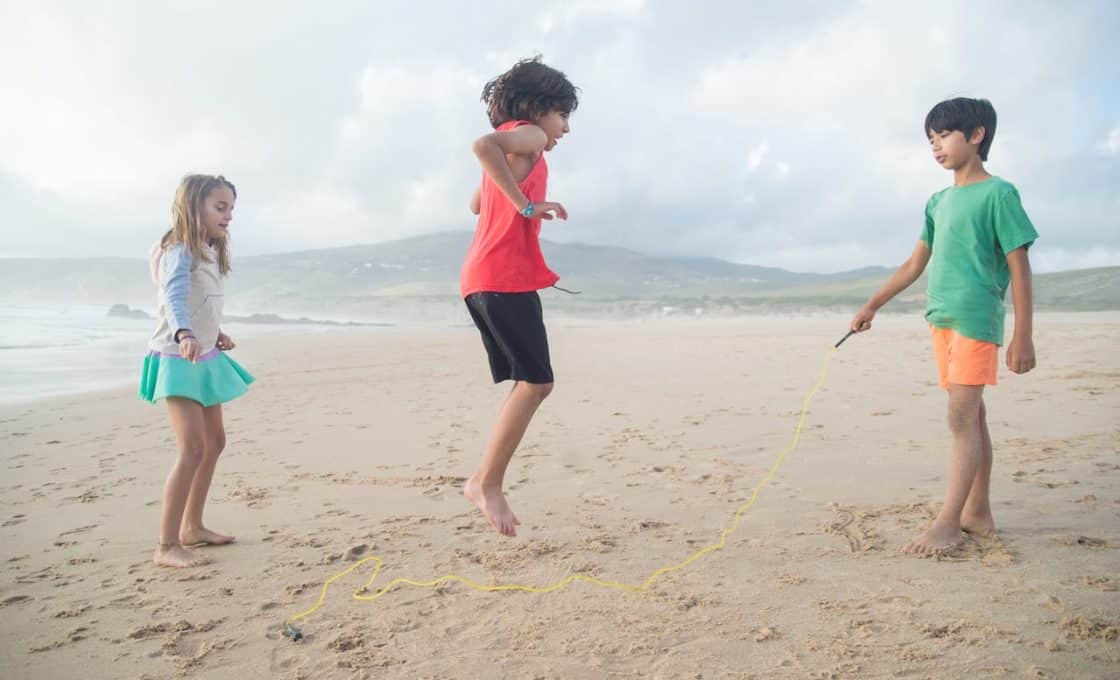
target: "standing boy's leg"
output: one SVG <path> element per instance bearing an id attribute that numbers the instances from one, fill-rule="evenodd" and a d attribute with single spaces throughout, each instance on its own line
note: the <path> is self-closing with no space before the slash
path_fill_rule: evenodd
<path id="1" fill-rule="evenodd" d="M 980 415 L 984 385 L 962 385 L 950 383 L 948 387 L 949 399 L 948 422 L 952 436 L 948 486 L 944 503 L 934 522 L 920 535 L 903 548 L 904 553 L 930 554 L 943 552 L 963 542 L 964 537 L 961 531 L 961 514 L 982 462 L 983 452 L 983 438 Z"/>
<path id="2" fill-rule="evenodd" d="M 965 532 L 992 537 L 996 532 L 990 504 L 990 483 L 993 460 L 993 450 L 986 418 L 986 407 L 981 399 L 979 421 L 981 436 L 981 460 L 961 516 L 961 526 Z"/>
<path id="3" fill-rule="evenodd" d="M 517 380 L 501 408 L 491 437 L 479 467 L 464 486 L 464 495 L 476 505 L 499 532 L 508 536 L 516 535 L 515 527 L 519 522 L 509 506 L 502 491 L 506 469 L 530 422 L 537 409 L 552 390 L 552 383 L 535 384 Z"/>

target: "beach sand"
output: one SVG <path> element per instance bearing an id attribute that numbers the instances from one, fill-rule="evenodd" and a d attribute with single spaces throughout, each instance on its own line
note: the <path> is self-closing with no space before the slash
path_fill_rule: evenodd
<path id="1" fill-rule="evenodd" d="M 1001 539 L 971 539 L 958 553 L 935 561 L 897 553 L 933 515 L 945 487 L 948 433 L 927 331 L 919 315 L 880 316 L 872 332 L 852 338 L 835 354 L 826 383 L 811 405 L 800 441 L 725 546 L 635 594 L 579 583 L 549 594 L 483 593 L 452 584 L 436 589 L 400 588 L 371 603 L 350 599 L 373 565 L 336 582 L 320 610 L 298 623 L 305 636 L 298 644 L 280 636 L 282 621 L 314 604 L 324 580 L 361 558 L 378 554 L 386 563 L 376 585 L 401 576 L 423 581 L 453 572 L 480 582 L 546 585 L 575 572 L 634 584 L 714 541 L 792 437 L 803 398 L 815 382 L 823 355 L 846 329 L 846 315 L 601 323 L 549 320 L 557 387 L 532 424 L 507 478 L 510 501 L 522 522 L 516 539 L 498 536 L 459 492 L 477 461 L 506 386 L 492 386 L 478 334 L 472 327 L 370 329 L 252 339 L 234 354 L 259 379 L 247 396 L 225 407 L 228 442 L 212 489 L 206 524 L 239 537 L 233 546 L 202 549 L 215 563 L 188 571 L 152 566 L 162 485 L 175 453 L 164 407 L 140 403 L 132 388 L 0 406 L 0 616 L 3 678 L 630 678 L 987 678 L 1100 678 L 1120 676 L 1120 314 L 1039 314 L 1035 322 L 1039 368 L 1024 377 L 1007 373 L 985 395 L 994 447 L 993 508 Z"/>

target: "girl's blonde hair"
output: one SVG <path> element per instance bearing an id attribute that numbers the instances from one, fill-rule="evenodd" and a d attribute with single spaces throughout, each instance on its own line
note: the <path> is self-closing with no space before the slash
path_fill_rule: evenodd
<path id="1" fill-rule="evenodd" d="M 228 187 L 236 199 L 237 193 L 233 184 L 220 175 L 191 174 L 183 177 L 176 191 L 172 206 L 172 226 L 163 236 L 160 242 L 161 250 L 176 244 L 183 244 L 194 258 L 200 258 L 208 261 L 205 248 L 206 240 L 205 229 L 201 221 L 201 217 L 205 198 L 216 188 L 223 186 Z M 217 254 L 217 259 L 221 275 L 227 275 L 231 269 L 228 238 L 223 238 L 213 244 Z"/>

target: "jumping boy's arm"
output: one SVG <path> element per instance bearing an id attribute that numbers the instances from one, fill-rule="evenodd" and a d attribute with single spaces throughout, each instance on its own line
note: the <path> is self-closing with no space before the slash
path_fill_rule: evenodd
<path id="1" fill-rule="evenodd" d="M 899 267 L 878 292 L 873 295 L 864 306 L 853 318 L 850 325 L 851 330 L 858 332 L 869 330 L 876 312 L 890 300 L 911 285 L 920 277 L 931 257 L 931 251 L 924 241 L 919 241 L 909 259 Z"/>
<path id="2" fill-rule="evenodd" d="M 510 130 L 493 132 L 481 137 L 474 142 L 472 149 L 486 173 L 519 211 L 523 210 L 531 203 L 521 190 L 506 157 L 508 155 L 517 155 L 535 158 L 544 151 L 549 139 L 545 132 L 537 125 L 523 125 Z M 562 205 L 554 202 L 542 202 L 534 205 L 533 215 L 542 219 L 552 219 L 551 211 L 555 211 L 558 216 L 567 220 L 567 214 Z"/>
<path id="3" fill-rule="evenodd" d="M 1030 265 L 1026 245 L 1011 251 L 1006 257 L 1010 272 L 1015 319 L 1013 336 L 1006 353 L 1006 364 L 1013 373 L 1026 373 L 1037 365 L 1033 341 L 1033 301 Z"/>
<path id="4" fill-rule="evenodd" d="M 472 214 L 476 215 L 480 214 L 481 204 L 481 184 L 473 194 L 470 203 L 470 210 Z"/>

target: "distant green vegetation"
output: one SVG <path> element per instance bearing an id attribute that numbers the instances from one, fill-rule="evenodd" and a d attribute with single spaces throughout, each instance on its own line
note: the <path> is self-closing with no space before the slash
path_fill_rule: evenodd
<path id="1" fill-rule="evenodd" d="M 796 273 L 772 267 L 738 264 L 714 258 L 655 257 L 616 247 L 545 242 L 541 243 L 550 267 L 561 275 L 560 285 L 583 292 L 575 297 L 556 291 L 545 292 L 551 309 L 572 314 L 608 317 L 655 314 L 728 314 L 809 310 L 855 310 L 891 275 L 891 269 L 876 267 L 831 274 Z M 227 312 L 268 313 L 358 319 L 399 319 L 419 316 L 457 318 L 463 314 L 458 295 L 459 271 L 472 234 L 460 232 L 429 235 L 384 243 L 252 257 L 234 257 L 234 271 L 227 285 Z M 142 259 L 93 258 L 89 259 L 0 259 L 0 302 L 12 304 L 126 304 L 151 311 L 155 292 Z M 1034 282 L 1035 305 L 1038 310 L 1087 311 L 1120 309 L 1120 266 L 1036 275 Z M 923 277 L 890 304 L 889 310 L 904 311 L 923 308 L 926 283 Z"/>

